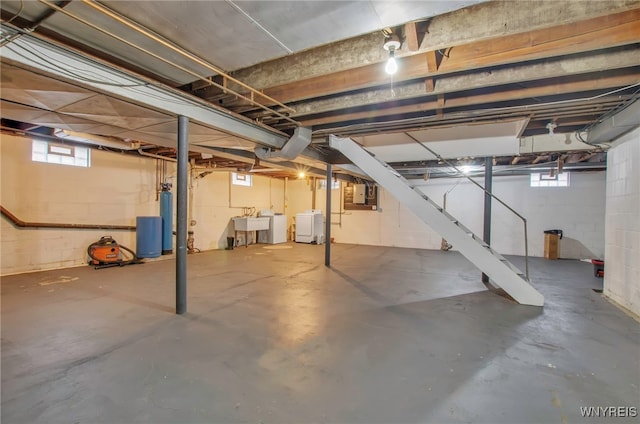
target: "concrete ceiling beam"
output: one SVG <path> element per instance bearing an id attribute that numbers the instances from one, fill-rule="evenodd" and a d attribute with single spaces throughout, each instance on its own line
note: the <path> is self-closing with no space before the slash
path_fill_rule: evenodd
<path id="1" fill-rule="evenodd" d="M 503 37 L 496 40 L 484 40 L 450 48 L 435 55 L 441 62 L 434 61 L 434 51 L 401 57 L 396 56 L 399 69 L 394 78 L 394 83 L 429 78 L 441 78 L 445 75 L 514 64 L 525 61 L 532 61 L 619 47 L 637 43 L 640 38 L 640 8 L 631 11 L 583 21 L 578 25 L 566 24 L 543 30 L 538 30 Z M 323 96 L 334 95 L 360 90 L 390 85 L 390 78 L 382 71 L 380 62 L 348 70 L 338 70 L 332 73 L 265 88 L 264 93 L 285 103 L 298 102 Z M 245 106 L 246 102 L 232 99 L 223 105 L 227 107 Z"/>
<path id="2" fill-rule="evenodd" d="M 515 7 L 512 1 L 491 1 L 431 18 L 428 22 L 427 32 L 415 52 L 403 47 L 399 52 L 399 56 L 423 53 L 505 36 L 556 26 L 569 24 L 597 17 L 640 8 L 640 0 L 588 0 L 553 2 L 539 0 L 527 2 L 527 7 Z M 380 32 L 356 37 L 236 71 L 231 74 L 245 83 L 258 89 L 262 89 L 345 70 L 357 68 L 367 64 L 381 63 L 388 58 L 388 53 L 382 48 L 384 37 Z"/>
<path id="3" fill-rule="evenodd" d="M 297 119 L 305 115 L 323 113 L 343 109 L 366 106 L 376 104 L 382 101 L 398 101 L 422 97 L 429 95 L 445 94 L 485 87 L 491 87 L 529 81 L 533 81 L 609 70 L 636 66 L 640 66 L 640 52 L 638 48 L 628 50 L 604 52 L 597 52 L 586 57 L 581 55 L 548 60 L 542 63 L 535 63 L 490 71 L 479 71 L 467 74 L 443 76 L 436 81 L 432 92 L 426 92 L 424 82 L 416 82 L 394 86 L 393 93 L 389 87 L 378 88 L 359 93 L 299 103 L 295 105 L 296 113 L 291 116 Z"/>

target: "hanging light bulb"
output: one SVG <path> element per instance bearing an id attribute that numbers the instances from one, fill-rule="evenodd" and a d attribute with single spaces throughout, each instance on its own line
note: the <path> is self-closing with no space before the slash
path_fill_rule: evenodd
<path id="1" fill-rule="evenodd" d="M 394 49 L 390 49 L 389 56 L 389 58 L 386 64 L 385 69 L 386 73 L 390 75 L 392 75 L 396 73 L 398 69 L 398 66 L 395 59 L 395 51 Z"/>
<path id="2" fill-rule="evenodd" d="M 397 34 L 391 34 L 384 43 L 383 48 L 389 52 L 389 58 L 386 63 L 385 70 L 387 74 L 392 75 L 396 73 L 398 69 L 397 63 L 395 59 L 395 51 L 401 47 L 401 43 L 399 38 Z"/>

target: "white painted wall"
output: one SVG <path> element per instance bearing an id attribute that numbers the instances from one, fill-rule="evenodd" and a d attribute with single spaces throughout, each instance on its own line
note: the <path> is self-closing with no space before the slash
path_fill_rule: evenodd
<path id="1" fill-rule="evenodd" d="M 204 250 L 218 249 L 225 248 L 227 244 L 226 238 L 234 235 L 231 217 L 242 215 L 244 207 L 255 207 L 256 213 L 264 209 L 271 209 L 277 213 L 284 213 L 284 180 L 258 176 L 253 175 L 253 187 L 247 187 L 231 185 L 230 172 L 215 172 L 203 178 L 193 180 L 193 202 L 192 217 L 197 222 L 194 227 L 195 247 Z M 244 236 L 242 232 L 238 236 Z"/>
<path id="2" fill-rule="evenodd" d="M 155 200 L 155 160 L 92 150 L 91 168 L 83 168 L 31 161 L 31 139 L 10 136 L 3 134 L 1 140 L 1 204 L 22 221 L 91 224 L 135 225 L 136 216 L 158 215 L 159 207 Z M 1 218 L 1 271 L 2 275 L 27 271 L 67 267 L 86 263 L 86 247 L 104 235 L 112 235 L 119 243 L 135 250 L 135 232 L 55 229 L 16 229 L 6 218 Z"/>
<path id="3" fill-rule="evenodd" d="M 608 153 L 606 200 L 605 247 L 605 263 L 604 294 L 619 304 L 640 316 L 640 128 L 636 130 L 617 141 Z"/>
<path id="4" fill-rule="evenodd" d="M 92 150 L 92 167 L 88 169 L 32 162 L 30 139 L 2 135 L 1 144 L 1 187 L 0 200 L 3 206 L 25 221 L 135 225 L 135 216 L 159 214 L 159 206 L 155 199 L 155 160 Z M 565 238 L 561 244 L 561 257 L 602 257 L 604 253 L 604 173 L 572 173 L 570 188 L 529 188 L 528 177 L 495 177 L 493 191 L 529 219 L 529 247 L 532 256 L 543 256 L 543 230 L 553 228 L 565 230 Z M 197 222 L 194 227 L 195 247 L 204 250 L 225 248 L 227 236 L 232 235 L 231 218 L 242 214 L 242 207 L 255 207 L 257 211 L 268 208 L 287 214 L 289 225 L 293 224 L 295 213 L 312 208 L 313 186 L 308 180 L 281 180 L 255 176 L 253 187 L 231 186 L 229 172 L 216 172 L 192 182 L 191 218 Z M 4 275 L 18 272 L 65 267 L 84 264 L 86 246 L 106 233 L 98 231 L 35 229 L 17 229 L 2 217 L 0 248 L 0 273 Z M 346 211 L 341 215 L 333 214 L 332 235 L 337 242 L 435 249 L 440 247 L 440 236 L 416 218 L 385 191 L 380 190 L 380 212 Z M 461 182 L 448 196 L 448 210 L 479 235 L 482 230 L 482 192 L 467 182 Z M 492 245 L 505 254 L 523 254 L 521 223 L 494 203 Z M 426 194 L 440 202 L 444 193 L 461 179 L 438 179 L 419 183 Z M 110 234 L 121 244 L 135 249 L 135 232 L 111 230 Z M 316 209 L 324 209 L 326 191 L 316 190 Z M 340 190 L 333 190 L 333 212 L 339 212 L 341 203 Z M 176 175 L 171 164 L 169 174 Z"/>
<path id="5" fill-rule="evenodd" d="M 591 258 L 602 257 L 604 253 L 605 172 L 586 173 L 571 173 L 571 185 L 567 188 L 533 188 L 529 186 L 529 176 L 494 177 L 493 189 L 495 194 L 528 219 L 529 251 L 531 256 L 543 256 L 544 229 L 563 229 L 565 238 L 560 243 L 560 256 L 564 258 Z M 380 189 L 380 211 L 344 211 L 341 225 L 332 225 L 332 236 L 337 242 L 432 249 L 440 249 L 441 236 L 419 220 L 386 191 Z M 444 193 L 459 183 L 448 195 L 447 209 L 472 231 L 481 236 L 483 224 L 483 191 L 463 179 L 435 179 L 428 181 L 415 181 L 422 191 L 436 201 L 442 203 Z M 522 255 L 524 251 L 523 223 L 494 200 L 492 223 L 492 244 L 500 253 Z M 304 182 L 294 181 L 292 192 L 303 197 L 308 190 Z M 326 192 L 318 189 L 317 208 L 324 210 Z M 334 212 L 339 212 L 339 191 L 334 189 L 332 200 Z M 310 203 L 296 205 L 295 213 L 310 208 Z M 340 215 L 332 214 L 332 222 L 337 223 L 340 219 Z M 483 179 L 476 179 L 482 185 Z"/>
<path id="6" fill-rule="evenodd" d="M 92 150 L 92 168 L 82 168 L 51 164 L 31 162 L 31 139 L 2 134 L 0 144 L 1 186 L 0 203 L 17 217 L 25 221 L 36 222 L 135 225 L 136 216 L 159 215 L 159 204 L 156 200 L 155 160 L 96 150 Z M 230 218 L 242 214 L 242 206 L 255 206 L 257 210 L 271 208 L 278 212 L 284 211 L 284 180 L 254 176 L 254 187 L 230 186 L 230 173 L 221 171 L 192 181 L 192 199 L 191 214 L 197 223 L 194 228 L 195 247 L 203 250 L 225 248 L 227 235 L 231 233 Z M 135 250 L 135 231 L 112 231 L 37 229 L 17 229 L 6 218 L 0 218 L 0 275 L 29 271 L 60 268 L 86 264 L 86 246 L 105 235 L 112 235 L 119 243 Z M 169 163 L 168 174 L 175 184 L 175 166 Z"/>

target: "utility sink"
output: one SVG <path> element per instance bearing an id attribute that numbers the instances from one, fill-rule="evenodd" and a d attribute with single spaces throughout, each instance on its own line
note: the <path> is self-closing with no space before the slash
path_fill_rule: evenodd
<path id="1" fill-rule="evenodd" d="M 236 217 L 232 218 L 234 223 L 234 231 L 251 231 L 268 230 L 270 218 L 268 217 Z"/>

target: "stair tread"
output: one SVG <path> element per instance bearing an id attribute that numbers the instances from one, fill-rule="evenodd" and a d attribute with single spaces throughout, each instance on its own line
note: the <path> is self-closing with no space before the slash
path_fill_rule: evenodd
<path id="1" fill-rule="evenodd" d="M 414 204 L 415 196 L 404 202 L 411 209 L 430 206 L 442 214 L 459 229 L 457 237 L 461 240 L 466 234 L 485 249 L 497 260 L 492 260 L 482 253 L 483 249 L 477 249 L 477 246 L 462 243 L 461 247 L 469 246 L 469 259 L 480 266 L 485 265 L 488 271 L 496 270 L 498 276 L 507 278 L 507 272 L 498 263 L 503 263 L 512 271 L 511 280 L 513 279 L 513 274 L 517 275 L 525 284 L 530 282 L 525 273 L 519 269 L 506 258 L 492 248 L 490 244 L 485 242 L 481 236 L 477 235 L 453 216 L 434 198 L 430 198 L 427 194 L 423 193 L 419 184 L 412 184 L 416 181 L 409 180 L 388 164 L 369 152 L 370 156 L 365 158 L 359 153 L 358 148 L 365 150 L 352 141 L 344 141 L 336 145 L 348 147 L 345 151 L 352 152 L 355 158 L 364 164 L 375 166 L 369 157 L 373 157 L 383 167 L 378 166 L 372 169 L 379 173 L 385 172 L 387 178 L 380 181 L 388 181 L 391 188 L 403 186 L 408 187 L 422 198 L 429 205 L 421 204 Z M 430 216 L 434 216 L 432 208 L 427 215 L 422 219 L 426 222 Z M 454 228 L 447 225 L 445 232 L 455 232 Z M 532 304 L 540 303 L 538 299 L 532 299 Z M 392 179 L 388 173 L 395 175 L 399 179 Z M 527 296 L 523 296 L 526 304 L 528 301 Z M 443 222 L 441 218 L 436 222 Z M 406 189 L 401 193 L 406 193 Z M 499 268 L 502 272 L 497 272 Z"/>

